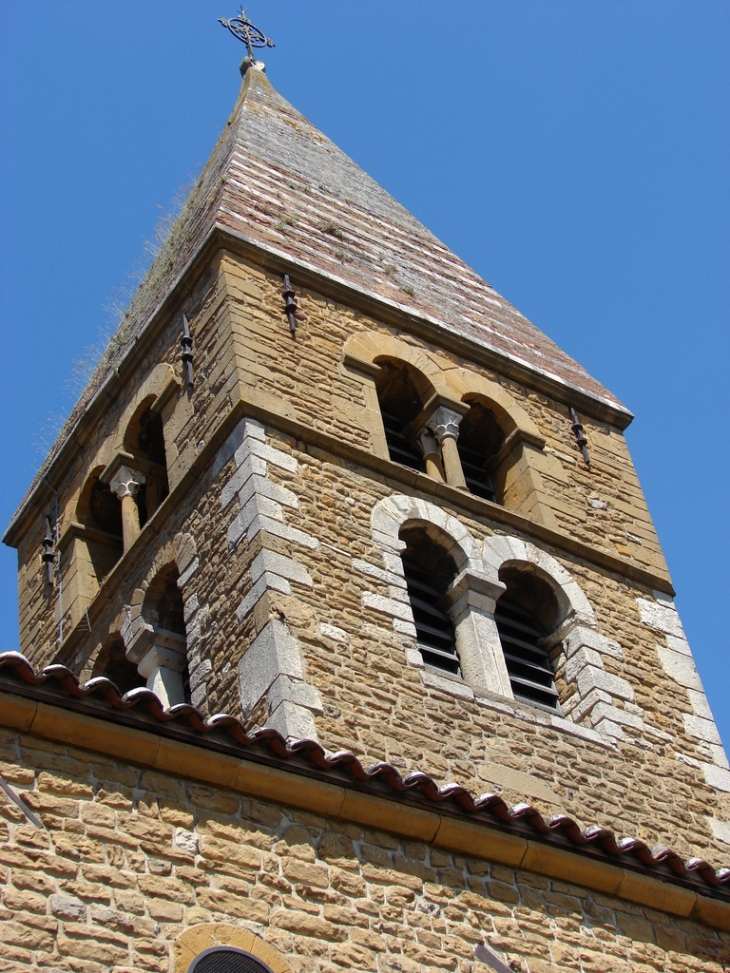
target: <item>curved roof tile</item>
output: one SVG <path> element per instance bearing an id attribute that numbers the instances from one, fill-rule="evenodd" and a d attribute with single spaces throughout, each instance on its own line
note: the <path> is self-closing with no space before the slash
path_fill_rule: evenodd
<path id="1" fill-rule="evenodd" d="M 84 708 L 91 717 L 111 718 L 120 713 L 127 714 L 126 725 L 162 733 L 174 727 L 190 744 L 208 746 L 216 740 L 226 742 L 226 751 L 245 759 L 254 755 L 289 765 L 292 772 L 306 768 L 331 781 L 335 776 L 346 786 L 348 780 L 381 795 L 397 799 L 414 798 L 423 804 L 483 823 L 492 823 L 523 836 L 536 837 L 577 851 L 596 852 L 619 865 L 628 865 L 664 877 L 672 877 L 697 887 L 697 883 L 730 900 L 730 866 L 716 869 L 704 859 L 695 858 L 685 861 L 673 850 L 660 846 L 651 848 L 642 840 L 629 837 L 617 838 L 611 830 L 596 825 L 581 829 L 571 817 L 561 814 L 546 818 L 527 802 L 509 807 L 500 795 L 491 793 L 475 796 L 456 783 L 442 785 L 420 770 L 403 775 L 387 761 L 365 767 L 354 754 L 343 750 L 329 755 L 316 741 L 304 740 L 287 743 L 276 730 L 263 728 L 248 733 L 238 719 L 225 713 L 205 717 L 191 704 L 178 704 L 167 711 L 153 692 L 142 687 L 121 695 L 112 681 L 101 676 L 82 684 L 66 666 L 51 665 L 36 673 L 26 658 L 17 652 L 0 653 L 0 689 L 18 692 L 22 686 L 30 688 L 21 694 L 47 699 L 41 690 L 48 689 L 53 700 L 59 707 L 74 701 L 98 704 Z"/>

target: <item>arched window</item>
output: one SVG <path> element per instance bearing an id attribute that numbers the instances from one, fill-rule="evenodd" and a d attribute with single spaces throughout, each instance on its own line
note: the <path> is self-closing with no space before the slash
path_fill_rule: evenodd
<path id="1" fill-rule="evenodd" d="M 183 597 L 178 585 L 179 571 L 172 563 L 157 574 L 147 590 L 142 607 L 142 616 L 146 626 L 147 637 L 143 655 L 138 649 L 139 670 L 147 680 L 147 685 L 167 706 L 190 701 L 189 677 Z"/>
<path id="2" fill-rule="evenodd" d="M 144 476 L 136 497 L 139 514 L 140 528 L 145 524 L 165 498 L 169 492 L 162 418 L 152 407 L 154 399 L 148 399 L 137 411 L 130 421 L 125 434 L 124 441 L 125 448 L 131 453 Z"/>
<path id="3" fill-rule="evenodd" d="M 559 700 L 554 680 L 554 673 L 549 651 L 543 642 L 559 623 L 559 607 L 550 585 L 527 567 L 506 566 L 499 571 L 499 578 L 507 587 L 496 603 L 495 618 L 513 694 L 517 698 L 557 709 Z"/>
<path id="4" fill-rule="evenodd" d="M 208 949 L 195 958 L 188 968 L 188 973 L 272 973 L 271 968 L 259 959 L 247 952 L 232 946 L 225 946 Z"/>
<path id="5" fill-rule="evenodd" d="M 426 471 L 422 450 L 406 433 L 409 426 L 422 410 L 424 402 L 417 386 L 423 383 L 422 376 L 409 364 L 388 359 L 378 362 L 380 369 L 375 382 L 385 433 L 391 460 L 422 472 Z"/>
<path id="6" fill-rule="evenodd" d="M 113 635 L 102 647 L 95 661 L 92 672 L 92 678 L 104 676 L 114 683 L 121 696 L 133 689 L 146 686 L 145 679 L 139 674 L 137 666 L 126 658 L 125 648 L 121 635 Z"/>
<path id="7" fill-rule="evenodd" d="M 493 411 L 479 401 L 469 401 L 469 410 L 460 423 L 457 444 L 459 456 L 467 486 L 472 493 L 493 502 L 503 502 L 496 492 L 493 474 L 496 460 L 505 442 L 505 435 Z"/>
<path id="8" fill-rule="evenodd" d="M 415 624 L 419 649 L 424 662 L 428 665 L 456 675 L 460 675 L 460 663 L 456 648 L 456 637 L 454 625 L 443 604 L 444 596 L 453 583 L 457 573 L 457 566 L 450 554 L 421 527 L 409 527 L 401 531 L 400 537 L 407 545 L 401 555 L 405 578 Z"/>
<path id="9" fill-rule="evenodd" d="M 86 547 L 93 574 L 99 583 L 111 570 L 123 553 L 121 501 L 118 496 L 100 479 L 101 467 L 90 475 L 81 493 L 77 507 L 77 519 L 87 530 L 85 534 Z"/>

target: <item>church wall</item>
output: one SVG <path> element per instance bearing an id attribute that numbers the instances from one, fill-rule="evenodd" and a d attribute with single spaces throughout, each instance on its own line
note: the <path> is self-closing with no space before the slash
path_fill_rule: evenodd
<path id="1" fill-rule="evenodd" d="M 569 970 L 621 973 L 721 973 L 730 960 L 730 935 L 688 919 L 575 885 L 393 835 L 377 826 L 364 827 L 168 773 L 4 729 L 0 733 L 0 765 L 4 777 L 44 824 L 37 828 L 0 792 L 0 873 L 4 887 L 0 907 L 0 969 L 41 968 L 88 973 L 117 970 L 163 973 L 179 969 L 181 935 L 196 926 L 204 937 L 207 922 L 259 936 L 294 973 L 334 973 L 339 970 L 415 973 L 448 970 L 458 973 L 485 973 L 492 967 L 476 958 L 480 944 L 505 957 L 520 973 L 556 973 Z"/>

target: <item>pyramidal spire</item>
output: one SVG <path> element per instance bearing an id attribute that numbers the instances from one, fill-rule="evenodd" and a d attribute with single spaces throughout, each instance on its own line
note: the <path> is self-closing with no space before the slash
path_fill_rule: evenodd
<path id="1" fill-rule="evenodd" d="M 261 254 L 285 271 L 301 268 L 320 279 L 325 293 L 329 282 L 349 288 L 386 309 L 412 315 L 461 341 L 487 349 L 497 362 L 505 360 L 535 376 L 590 397 L 599 411 L 607 409 L 614 421 L 626 426 L 632 417 L 622 403 L 502 297 L 275 90 L 252 52 L 247 54 L 242 65 L 243 80 L 235 107 L 206 165 L 160 253 L 126 313 L 110 348 L 59 437 L 64 440 L 92 397 L 138 339 L 215 232 Z M 248 37 L 247 51 L 274 44 L 245 19 L 244 14 L 224 24 L 237 36 Z"/>
<path id="2" fill-rule="evenodd" d="M 223 136 L 207 167 L 221 175 L 214 213 L 215 224 L 286 260 L 347 284 L 389 304 L 403 306 L 440 327 L 481 345 L 625 412 L 619 401 L 482 279 L 274 89 L 261 70 L 247 70 L 241 92 Z"/>

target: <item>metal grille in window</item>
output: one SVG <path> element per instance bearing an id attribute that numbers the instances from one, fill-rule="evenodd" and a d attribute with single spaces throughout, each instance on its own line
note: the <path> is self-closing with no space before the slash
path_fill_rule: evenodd
<path id="1" fill-rule="evenodd" d="M 420 450 L 417 445 L 409 441 L 404 434 L 404 427 L 400 418 L 381 406 L 381 412 L 385 434 L 391 460 L 422 472 L 425 471 L 425 464 Z"/>
<path id="2" fill-rule="evenodd" d="M 471 493 L 496 503 L 496 496 L 492 478 L 485 468 L 488 464 L 481 454 L 462 445 L 459 449 L 459 454 L 466 484 Z"/>
<path id="3" fill-rule="evenodd" d="M 244 951 L 231 947 L 216 947 L 202 953 L 196 958 L 188 969 L 188 973 L 272 973 L 269 966 Z"/>
<path id="4" fill-rule="evenodd" d="M 422 658 L 426 664 L 456 675 L 460 674 L 459 660 L 456 650 L 454 629 L 450 618 L 437 606 L 443 596 L 433 585 L 430 573 L 422 567 L 420 563 L 409 557 L 407 550 L 402 556 L 405 577 L 417 634 L 417 639 Z"/>
<path id="5" fill-rule="evenodd" d="M 495 618 L 513 693 L 515 697 L 556 709 L 558 704 L 558 694 L 555 688 L 552 666 L 546 649 L 539 644 L 547 634 L 535 620 L 531 613 L 511 602 L 503 595 L 496 604 Z"/>
<path id="6" fill-rule="evenodd" d="M 461 421 L 457 445 L 465 479 L 470 492 L 493 502 L 498 502 L 492 476 L 496 459 L 505 442 L 504 433 L 493 412 L 479 402 L 472 402 L 468 412 Z"/>

